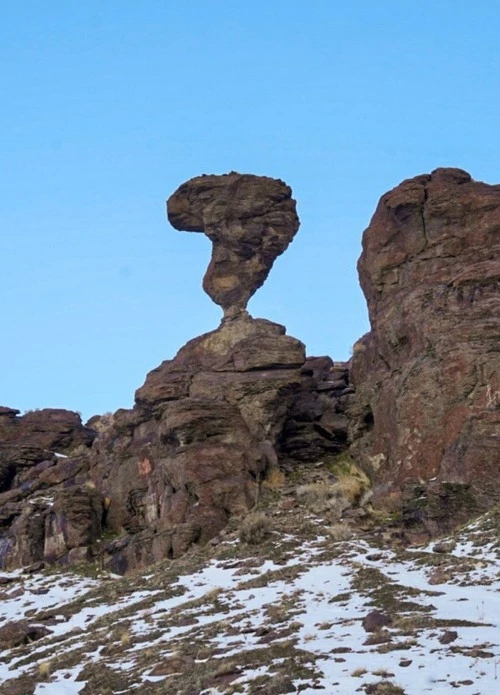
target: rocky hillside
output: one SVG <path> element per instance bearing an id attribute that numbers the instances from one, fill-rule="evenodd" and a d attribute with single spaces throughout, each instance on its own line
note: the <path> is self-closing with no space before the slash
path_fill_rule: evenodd
<path id="1" fill-rule="evenodd" d="M 330 501 L 330 516 L 375 526 L 380 514 L 389 515 L 404 542 L 423 541 L 489 508 L 499 500 L 500 454 L 500 187 L 475 182 L 463 170 L 441 169 L 405 182 L 383 197 L 365 234 L 358 272 L 370 312 L 371 331 L 356 344 L 350 364 L 336 362 L 328 357 L 307 357 L 304 345 L 279 325 L 249 316 L 246 302 L 264 282 L 277 256 L 284 252 L 298 230 L 299 222 L 290 188 L 280 180 L 235 173 L 198 177 L 183 184 L 167 201 L 168 217 L 175 229 L 206 234 L 212 243 L 212 257 L 202 285 L 225 314 L 218 329 L 190 341 L 175 356 L 152 371 L 137 391 L 134 408 L 93 418 L 84 426 L 75 412 L 45 409 L 23 415 L 8 407 L 0 409 L 0 567 L 7 569 L 97 561 L 102 568 L 118 574 L 182 556 L 190 548 L 218 539 L 229 523 L 242 518 L 259 502 L 265 484 L 291 484 L 295 476 L 324 467 L 336 485 Z"/>
<path id="2" fill-rule="evenodd" d="M 36 573 L 16 571 L 0 573 L 0 695 L 107 695 L 140 691 L 169 695 L 278 695 L 283 693 L 401 695 L 441 694 L 496 695 L 500 676 L 499 508 L 437 543 L 407 550 L 381 521 L 377 529 L 365 531 L 330 521 L 332 484 L 325 475 L 320 484 L 297 479 L 294 486 L 265 487 L 257 508 L 239 529 L 233 518 L 215 545 L 193 546 L 184 556 L 123 577 L 115 576 L 87 563 L 77 568 L 52 568 Z"/>

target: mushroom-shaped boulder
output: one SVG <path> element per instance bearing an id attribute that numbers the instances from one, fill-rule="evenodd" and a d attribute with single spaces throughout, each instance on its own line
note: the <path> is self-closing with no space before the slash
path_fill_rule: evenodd
<path id="1" fill-rule="evenodd" d="M 193 178 L 180 186 L 167 201 L 168 219 L 174 228 L 181 231 L 204 232 L 213 243 L 212 257 L 203 281 L 203 288 L 216 304 L 221 306 L 226 318 L 235 317 L 244 311 L 250 298 L 265 281 L 276 258 L 284 252 L 298 230 L 300 224 L 296 211 L 296 204 L 289 186 L 277 179 L 233 172 L 223 175 L 205 175 Z"/>

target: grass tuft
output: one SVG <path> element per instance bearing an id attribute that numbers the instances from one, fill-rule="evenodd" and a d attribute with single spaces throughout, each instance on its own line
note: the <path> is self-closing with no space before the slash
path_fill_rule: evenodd
<path id="1" fill-rule="evenodd" d="M 242 542 L 251 545 L 257 545 L 264 541 L 272 532 L 272 527 L 270 519 L 264 513 L 255 513 L 249 515 L 244 519 L 240 528 L 239 537 Z"/>

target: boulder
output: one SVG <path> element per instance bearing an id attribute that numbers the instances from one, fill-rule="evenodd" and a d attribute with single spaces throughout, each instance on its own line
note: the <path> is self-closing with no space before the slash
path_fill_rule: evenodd
<path id="1" fill-rule="evenodd" d="M 167 212 L 170 223 L 178 230 L 205 233 L 212 242 L 212 257 L 203 281 L 203 287 L 212 300 L 223 308 L 225 316 L 234 316 L 245 310 L 248 300 L 265 281 L 276 258 L 285 251 L 300 226 L 295 203 L 291 196 L 291 190 L 283 181 L 267 177 L 232 173 L 224 175 L 205 175 L 193 178 L 180 186 L 167 202 Z"/>

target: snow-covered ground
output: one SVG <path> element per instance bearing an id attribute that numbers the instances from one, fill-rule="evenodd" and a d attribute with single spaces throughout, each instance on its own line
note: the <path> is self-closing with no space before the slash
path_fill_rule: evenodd
<path id="1" fill-rule="evenodd" d="M 105 692 L 126 693 L 146 687 L 148 693 L 202 693 L 206 695 L 301 692 L 307 695 L 362 692 L 388 695 L 461 692 L 465 695 L 497 695 L 500 691 L 500 580 L 498 531 L 490 514 L 455 536 L 455 545 L 446 553 L 434 553 L 433 546 L 407 551 L 381 547 L 367 536 L 338 543 L 323 535 L 306 540 L 276 533 L 271 541 L 253 551 L 234 542 L 221 545 L 213 558 L 194 557 L 174 573 L 166 565 L 132 578 L 101 577 L 93 580 L 68 572 L 26 576 L 18 572 L 1 574 L 13 582 L 0 585 L 0 627 L 25 618 L 32 625 L 44 625 L 51 633 L 35 642 L 0 651 L 0 692 L 27 695 L 72 695 Z M 391 621 L 378 632 L 366 632 L 361 621 L 375 609 Z"/>

